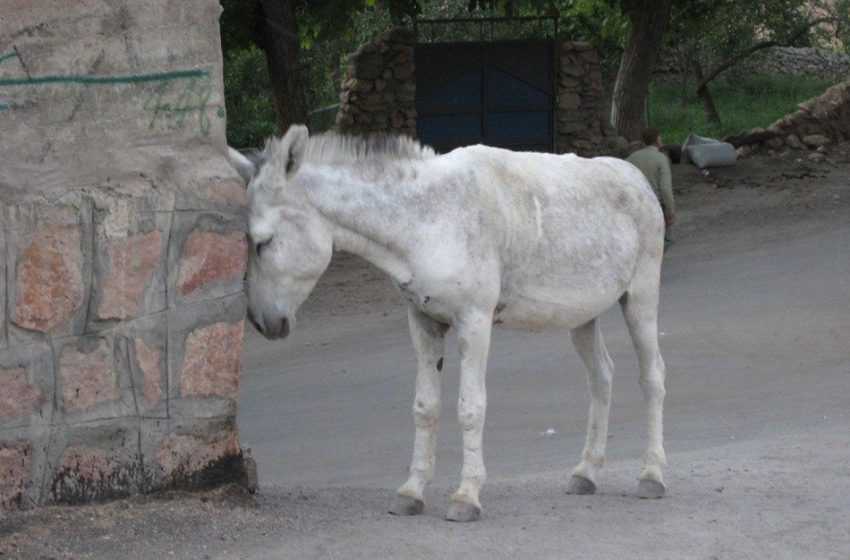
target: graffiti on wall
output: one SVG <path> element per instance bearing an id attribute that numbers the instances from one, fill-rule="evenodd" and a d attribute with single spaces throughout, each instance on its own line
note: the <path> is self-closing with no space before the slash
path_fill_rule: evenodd
<path id="1" fill-rule="evenodd" d="M 18 58 L 18 53 L 16 48 L 14 51 L 0 56 L 0 63 L 13 58 Z M 1 101 L 0 102 L 0 111 L 5 111 L 10 109 L 10 105 Z"/>
<path id="2" fill-rule="evenodd" d="M 211 108 L 209 102 L 212 92 L 212 85 L 207 81 L 200 83 L 197 78 L 192 78 L 181 88 L 174 88 L 173 82 L 163 82 L 144 102 L 143 109 L 150 114 L 148 127 L 152 130 L 160 120 L 172 121 L 179 129 L 185 128 L 187 121 L 196 115 L 199 131 L 204 135 L 208 134 L 211 126 L 210 115 Z M 220 118 L 225 117 L 224 109 L 220 106 L 214 109 L 216 116 Z"/>
<path id="3" fill-rule="evenodd" d="M 153 91 L 145 97 L 141 109 L 150 115 L 147 121 L 150 130 L 160 123 L 164 123 L 182 130 L 194 122 L 202 134 L 207 135 L 211 127 L 211 113 L 222 119 L 225 115 L 224 108 L 219 105 L 211 105 L 210 100 L 213 90 L 210 80 L 211 72 L 205 68 L 162 72 L 121 75 L 83 75 L 67 74 L 32 76 L 27 72 L 25 76 L 9 77 L 0 76 L 0 92 L 6 87 L 35 86 L 53 84 L 109 85 L 159 83 Z M 0 63 L 15 58 L 22 62 L 19 51 L 16 49 L 6 54 L 0 55 Z M 14 107 L 8 103 L 0 100 L 0 111 L 8 111 Z"/>

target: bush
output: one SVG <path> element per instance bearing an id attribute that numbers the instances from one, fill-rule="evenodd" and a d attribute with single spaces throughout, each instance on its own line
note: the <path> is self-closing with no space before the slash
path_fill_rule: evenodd
<path id="1" fill-rule="evenodd" d="M 262 146 L 264 141 L 276 132 L 276 124 L 274 103 L 272 98 L 265 56 L 257 47 L 253 46 L 243 49 L 233 50 L 225 57 L 223 70 L 224 78 L 225 101 L 227 112 L 227 140 L 230 145 L 239 148 Z"/>
<path id="2" fill-rule="evenodd" d="M 749 75 L 720 80 L 711 84 L 710 88 L 722 122 L 719 126 L 708 123 L 704 115 L 702 106 L 692 89 L 688 91 L 688 98 L 685 107 L 681 103 L 681 86 L 673 83 L 654 82 L 650 88 L 649 117 L 650 123 L 661 131 L 664 141 L 668 143 L 682 143 L 690 131 L 703 136 L 718 138 L 729 134 L 742 132 L 757 127 L 766 127 L 781 117 L 794 111 L 799 103 L 822 93 L 837 81 L 804 77 L 761 75 Z"/>

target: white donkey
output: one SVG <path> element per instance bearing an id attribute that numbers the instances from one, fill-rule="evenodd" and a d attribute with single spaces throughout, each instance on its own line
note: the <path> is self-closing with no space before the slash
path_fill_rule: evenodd
<path id="1" fill-rule="evenodd" d="M 433 474 L 445 333 L 451 325 L 457 332 L 461 360 L 458 416 L 463 432 L 463 463 L 461 487 L 453 495 L 447 519 L 468 522 L 480 517 L 479 491 L 486 477 L 482 451 L 482 435 L 486 404 L 485 375 L 492 325 L 532 331 L 567 330 L 588 370 L 591 399 L 587 437 L 580 464 L 572 471 L 568 493 L 595 493 L 595 473 L 604 463 L 613 366 L 601 336 L 597 317 L 619 300 L 639 357 L 640 382 L 648 407 L 648 449 L 638 488 L 639 497 L 658 498 L 665 492 L 661 468 L 667 465 L 661 439 L 665 370 L 657 340 L 657 313 L 664 227 L 661 208 L 640 170 L 619 159 L 514 152 L 483 146 L 463 148 L 441 156 L 409 139 L 364 140 L 332 135 L 309 138 L 305 126 L 292 126 L 283 138 L 269 143 L 266 164 L 257 170 L 242 160 L 244 176 L 251 178 L 248 190 L 251 254 L 247 277 L 250 320 L 269 339 L 285 337 L 294 325 L 294 316 L 330 262 L 335 247 L 363 257 L 389 275 L 409 302 L 409 325 L 417 359 L 416 393 L 413 408 L 416 430 L 409 479 L 397 490 L 389 512 L 400 515 L 420 514 L 424 506 L 423 491 Z"/>

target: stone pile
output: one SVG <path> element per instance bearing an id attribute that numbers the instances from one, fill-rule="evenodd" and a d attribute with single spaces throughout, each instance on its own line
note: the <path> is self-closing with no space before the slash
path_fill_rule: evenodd
<path id="1" fill-rule="evenodd" d="M 241 454 L 235 422 L 245 309 L 243 282 L 246 259 L 244 189 L 225 157 L 224 116 L 218 19 L 221 8 L 216 0 L 89 0 L 72 4 L 54 0 L 39 3 L 19 2 L 0 19 L 0 85 L 0 253 L 0 481 L 0 511 L 46 503 L 74 503 L 111 498 L 173 486 L 193 487 L 242 478 Z"/>
<path id="2" fill-rule="evenodd" d="M 755 150 L 813 150 L 819 154 L 823 154 L 829 144 L 835 144 L 850 140 L 850 80 L 830 87 L 821 95 L 799 104 L 796 111 L 776 121 L 767 128 L 757 128 L 740 134 L 728 136 L 724 139 L 737 147 L 740 155 L 745 155 Z M 812 154 L 811 159 L 816 160 L 823 159 L 823 155 Z"/>
<path id="3" fill-rule="evenodd" d="M 362 45 L 351 57 L 341 86 L 340 107 L 335 120 L 339 131 L 360 135 L 366 135 L 378 132 L 416 136 L 415 79 L 414 50 L 415 36 L 411 30 L 398 28 L 386 32 L 373 42 Z"/>

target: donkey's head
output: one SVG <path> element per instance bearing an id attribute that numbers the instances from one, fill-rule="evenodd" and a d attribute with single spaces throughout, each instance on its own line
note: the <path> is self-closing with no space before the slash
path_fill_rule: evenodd
<path id="1" fill-rule="evenodd" d="M 270 339 L 286 337 L 294 325 L 295 312 L 307 297 L 330 262 L 333 248 L 332 231 L 316 210 L 308 203 L 306 193 L 312 180 L 307 173 L 298 174 L 308 145 L 308 132 L 306 126 L 291 126 L 283 138 L 271 140 L 266 150 L 267 163 L 252 171 L 247 193 L 249 208 L 249 242 L 251 246 L 247 275 L 248 314 L 251 321 L 262 334 Z"/>

